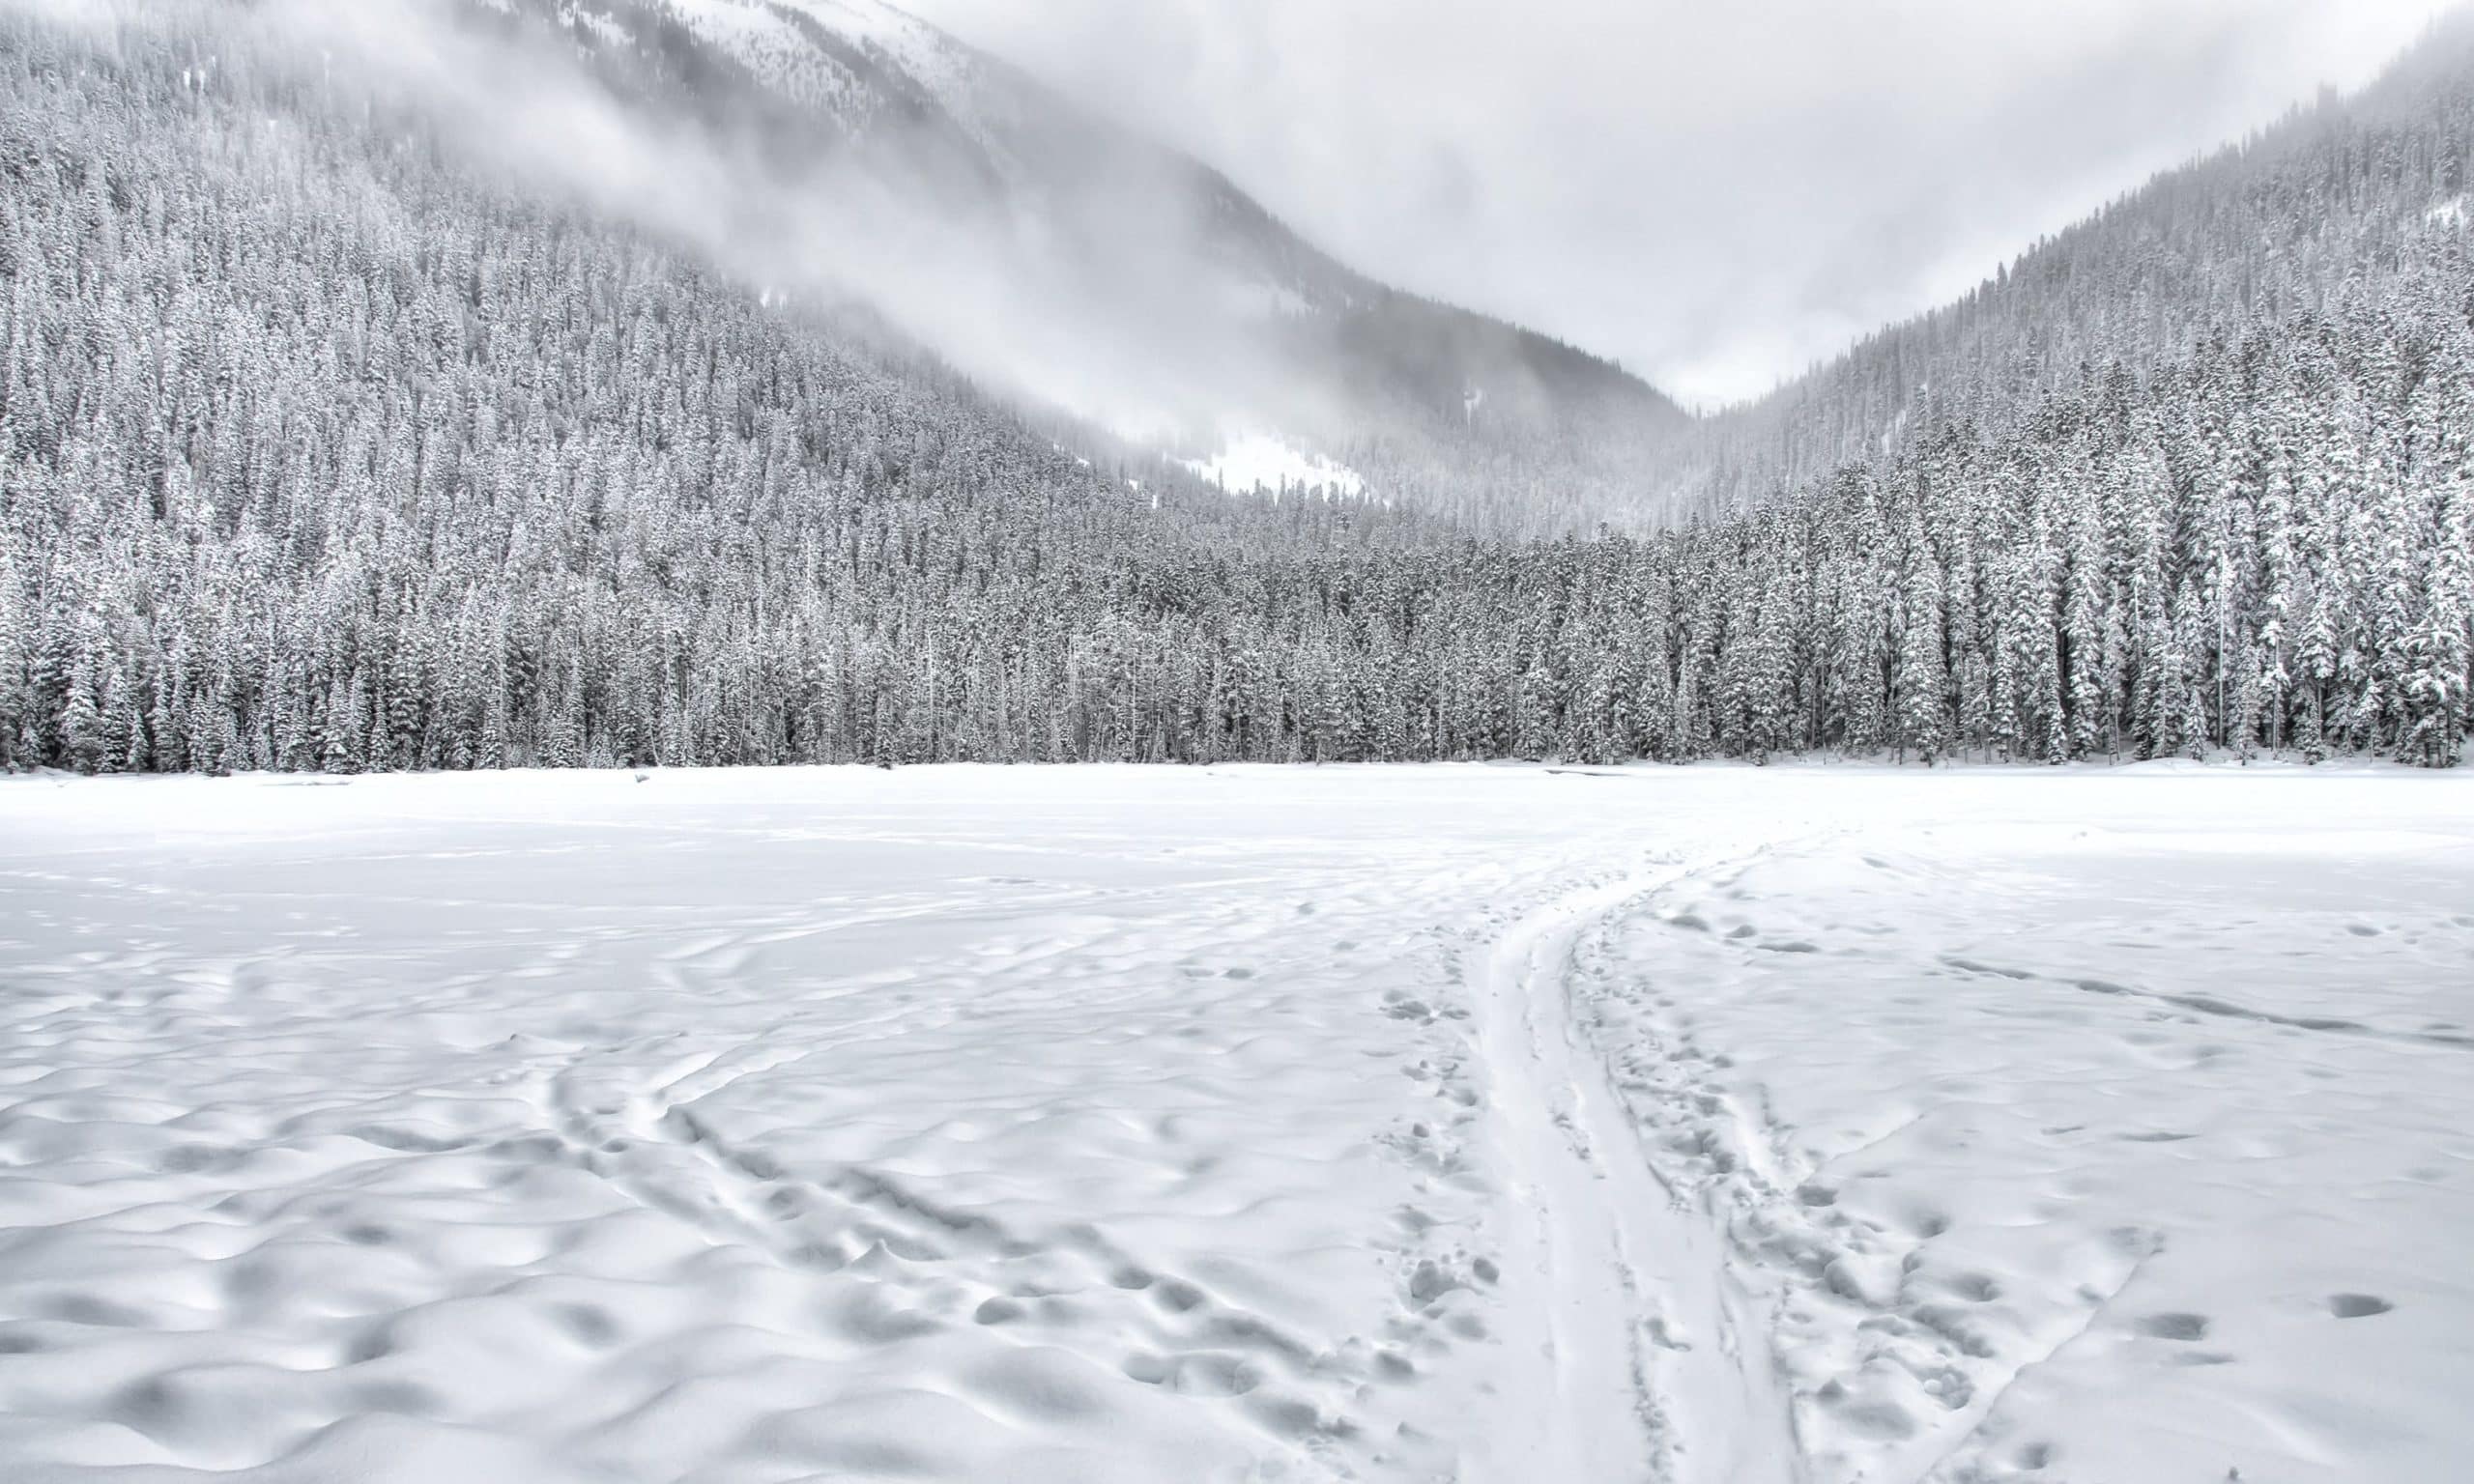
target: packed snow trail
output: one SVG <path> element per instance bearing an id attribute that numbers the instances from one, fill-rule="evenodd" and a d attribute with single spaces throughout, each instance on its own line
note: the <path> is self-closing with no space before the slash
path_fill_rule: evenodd
<path id="1" fill-rule="evenodd" d="M 1575 939 L 1592 921 L 1641 902 L 1668 884 L 1719 866 L 1700 865 L 1582 889 L 1522 919 L 1495 946 L 1485 978 L 1482 1042 L 1511 1180 L 1509 1240 L 1513 1353 L 1536 1347 L 1551 1362 L 1506 1386 L 1508 1444 L 1491 1476 L 1505 1482 L 1549 1478 L 1677 1484 L 1787 1484 L 1796 1477 L 1787 1407 L 1776 1385 L 1765 1327 L 1728 1269 L 1714 1232 L 1657 1180 L 1595 1050 L 1581 1042 L 1569 1021 Z"/>

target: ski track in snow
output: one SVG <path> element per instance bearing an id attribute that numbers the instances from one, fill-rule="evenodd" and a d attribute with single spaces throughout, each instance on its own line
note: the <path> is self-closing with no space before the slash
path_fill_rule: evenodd
<path id="1" fill-rule="evenodd" d="M 1579 1042 L 1568 1018 L 1576 941 L 1588 924 L 1690 876 L 1724 868 L 1721 862 L 1583 889 L 1520 921 L 1497 943 L 1488 973 L 1483 1043 L 1511 1168 L 1510 1235 L 1514 1270 L 1530 1281 L 1513 1298 L 1527 1320 L 1512 1344 L 1532 1344 L 1548 1358 L 1542 1392 L 1514 1410 L 1535 1430 L 1509 1449 L 1499 1477 L 1740 1481 L 1764 1484 L 1795 1477 L 1785 1415 L 1760 1328 L 1748 1322 L 1745 1298 L 1694 1217 L 1655 1177 L 1593 1049 Z M 1693 1334 L 1712 1342 L 1696 1352 Z"/>
<path id="2" fill-rule="evenodd" d="M 1865 770 L 1470 768 L 925 769 L 360 779 L 313 790 L 268 779 L 0 783 L 0 1477 L 16 1480 L 1409 1480 L 1792 1484 L 2172 1478 L 2446 1480 L 2474 1444 L 2461 1411 L 2474 1296 L 2452 1253 L 2474 1213 L 2466 967 L 2474 962 L 2474 791 L 2464 781 L 2364 770 L 1919 775 Z"/>

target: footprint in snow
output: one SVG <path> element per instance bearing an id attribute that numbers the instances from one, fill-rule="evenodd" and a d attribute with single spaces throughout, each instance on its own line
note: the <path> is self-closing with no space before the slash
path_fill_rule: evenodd
<path id="1" fill-rule="evenodd" d="M 2134 1329 L 2149 1337 L 2179 1342 L 2195 1342 L 2205 1338 L 2209 1330 L 2209 1322 L 2206 1317 L 2191 1313 L 2170 1312 L 2143 1316 L 2134 1322 Z"/>

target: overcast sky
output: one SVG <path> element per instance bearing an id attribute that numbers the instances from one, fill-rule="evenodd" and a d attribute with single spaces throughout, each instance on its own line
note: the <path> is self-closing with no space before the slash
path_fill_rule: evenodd
<path id="1" fill-rule="evenodd" d="M 1696 406 L 1754 395 L 1874 327 L 1953 297 L 2027 245 L 2160 169 L 2267 121 L 2324 83 L 2357 87 L 2416 35 L 2444 0 L 909 0 L 915 12 L 1217 164 L 1311 237 L 1380 278 L 1530 324 L 1623 362 Z"/>

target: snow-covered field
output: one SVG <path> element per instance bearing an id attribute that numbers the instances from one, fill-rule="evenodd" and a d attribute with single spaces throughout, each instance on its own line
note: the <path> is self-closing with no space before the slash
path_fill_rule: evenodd
<path id="1" fill-rule="evenodd" d="M 1822 767 L 856 770 L 0 783 L 0 1479 L 310 1480 L 2459 1480 L 2474 1446 L 2474 777 L 2285 768 L 1914 772 Z"/>

